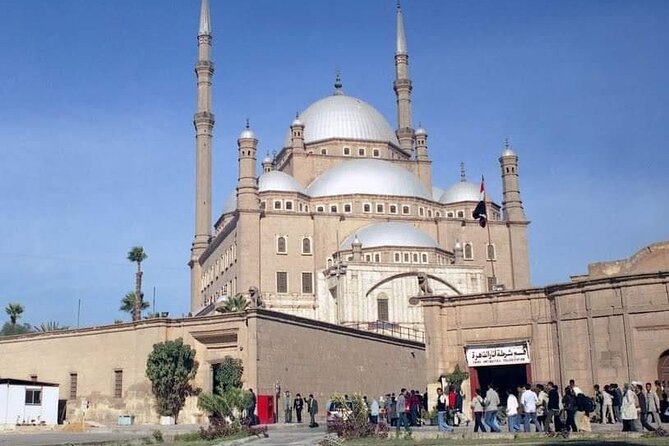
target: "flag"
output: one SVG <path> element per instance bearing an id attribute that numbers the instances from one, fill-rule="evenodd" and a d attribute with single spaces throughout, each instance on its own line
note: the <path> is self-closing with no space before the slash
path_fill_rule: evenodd
<path id="1" fill-rule="evenodd" d="M 487 213 L 485 201 L 485 192 L 484 179 L 482 175 L 480 190 L 480 200 L 474 210 L 472 215 L 474 219 L 478 220 L 481 227 L 485 229 L 487 222 Z"/>

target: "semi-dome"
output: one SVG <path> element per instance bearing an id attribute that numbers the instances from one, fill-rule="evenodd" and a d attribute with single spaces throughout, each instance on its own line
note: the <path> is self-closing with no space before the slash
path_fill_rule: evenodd
<path id="1" fill-rule="evenodd" d="M 439 201 L 445 204 L 469 201 L 479 201 L 481 196 L 480 191 L 480 185 L 465 181 L 461 181 L 446 189 Z"/>
<path id="2" fill-rule="evenodd" d="M 268 191 L 297 192 L 305 194 L 304 188 L 299 184 L 295 178 L 283 172 L 274 170 L 276 171 L 265 172 L 258 178 L 258 186 L 259 192 Z"/>
<path id="3" fill-rule="evenodd" d="M 307 188 L 307 194 L 314 197 L 360 194 L 417 197 L 432 200 L 432 196 L 421 183 L 417 177 L 406 169 L 386 161 L 366 158 L 345 161 L 327 170 L 313 181 Z"/>
<path id="4" fill-rule="evenodd" d="M 438 244 L 431 236 L 407 223 L 391 222 L 380 223 L 372 224 L 359 229 L 348 236 L 340 245 L 340 250 L 347 250 L 351 249 L 351 245 L 356 238 L 360 241 L 363 249 L 385 246 L 402 247 L 412 247 L 439 248 Z"/>
<path id="5" fill-rule="evenodd" d="M 357 98 L 341 94 L 337 94 L 322 99 L 313 103 L 298 116 L 304 127 L 304 143 L 310 143 L 333 138 L 378 141 L 390 143 L 399 146 L 398 140 L 388 121 L 372 106 Z M 283 145 L 287 147 L 291 145 L 291 133 L 289 129 Z"/>

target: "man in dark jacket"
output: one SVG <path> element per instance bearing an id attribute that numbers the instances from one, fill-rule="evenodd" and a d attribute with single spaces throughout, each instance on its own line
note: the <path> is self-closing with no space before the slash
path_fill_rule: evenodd
<path id="1" fill-rule="evenodd" d="M 623 397 L 622 392 L 616 383 L 611 383 L 610 387 L 613 393 L 613 406 L 614 416 L 617 422 L 622 422 L 621 413 L 621 409 Z"/>
<path id="2" fill-rule="evenodd" d="M 309 394 L 308 401 L 307 399 L 307 404 L 308 412 L 310 416 L 310 422 L 309 427 L 311 428 L 318 427 L 318 423 L 316 423 L 315 418 L 315 417 L 318 412 L 318 404 L 317 400 L 314 399 L 313 394 Z"/>
<path id="3" fill-rule="evenodd" d="M 547 383 L 548 391 L 548 398 L 547 411 L 548 409 L 547 419 L 546 430 L 550 432 L 550 423 L 553 422 L 554 426 L 554 432 L 560 432 L 563 428 L 563 424 L 560 418 L 560 396 L 557 388 L 552 381 Z"/>

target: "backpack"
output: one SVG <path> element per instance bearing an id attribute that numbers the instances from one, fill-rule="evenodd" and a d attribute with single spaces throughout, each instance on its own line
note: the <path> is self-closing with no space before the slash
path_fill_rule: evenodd
<path id="1" fill-rule="evenodd" d="M 584 412 L 588 413 L 592 413 L 595 412 L 595 403 L 593 399 L 589 397 L 585 397 L 583 400 L 583 408 Z"/>

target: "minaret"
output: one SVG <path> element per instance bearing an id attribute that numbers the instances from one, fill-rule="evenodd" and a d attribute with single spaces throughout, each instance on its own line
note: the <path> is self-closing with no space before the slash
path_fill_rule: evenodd
<path id="1" fill-rule="evenodd" d="M 250 127 L 248 119 L 247 118 L 246 126 L 238 138 L 239 164 L 239 174 L 237 190 L 237 206 L 238 210 L 257 210 L 259 207 L 258 194 L 258 187 L 256 175 L 256 154 L 258 141 Z"/>
<path id="2" fill-rule="evenodd" d="M 212 133 L 214 125 L 214 116 L 211 110 L 211 90 L 214 68 L 211 57 L 212 40 L 208 0 L 202 0 L 201 7 L 198 37 L 198 58 L 195 68 L 197 83 L 197 110 L 194 116 L 194 122 L 196 137 L 196 192 L 195 215 L 195 233 L 189 265 L 191 269 L 191 309 L 195 310 L 204 304 L 201 299 L 201 266 L 199 262 L 200 257 L 209 245 L 211 235 L 212 217 L 212 205 L 211 201 L 212 191 Z"/>
<path id="3" fill-rule="evenodd" d="M 396 78 L 394 82 L 394 90 L 396 94 L 397 102 L 397 116 L 398 126 L 396 133 L 402 149 L 409 152 L 413 149 L 413 139 L 414 137 L 412 125 L 411 99 L 412 83 L 409 76 L 409 59 L 403 21 L 403 16 L 399 1 L 397 7 L 397 37 L 395 59 Z"/>
<path id="4" fill-rule="evenodd" d="M 291 141 L 293 153 L 298 152 L 304 152 L 305 148 L 304 141 L 304 126 L 303 122 L 299 118 L 299 114 L 296 114 L 296 116 L 290 127 L 291 129 Z"/>
<path id="5" fill-rule="evenodd" d="M 431 162 L 429 158 L 427 141 L 428 137 L 427 131 L 419 124 L 419 128 L 415 132 L 415 159 L 417 166 L 416 172 L 423 185 L 430 191 L 432 187 L 431 174 Z"/>
<path id="6" fill-rule="evenodd" d="M 501 169 L 503 186 L 503 194 L 502 209 L 505 221 L 514 221 L 521 222 L 526 221 L 526 217 L 524 213 L 519 186 L 518 163 L 518 157 L 509 144 L 508 139 L 505 142 L 505 149 L 499 160 Z"/>
<path id="7" fill-rule="evenodd" d="M 273 160 L 271 156 L 270 156 L 268 152 L 267 154 L 263 160 L 262 165 L 264 174 L 272 171 L 274 166 L 273 165 Z"/>

